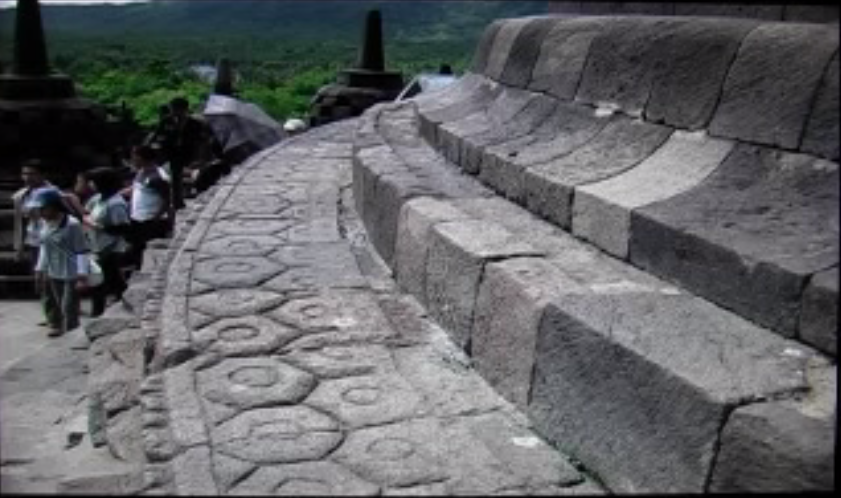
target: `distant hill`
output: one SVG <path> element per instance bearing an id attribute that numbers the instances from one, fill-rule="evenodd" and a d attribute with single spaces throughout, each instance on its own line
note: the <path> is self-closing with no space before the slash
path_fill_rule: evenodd
<path id="1" fill-rule="evenodd" d="M 83 38 L 145 37 L 186 38 L 227 36 L 282 39 L 289 37 L 312 40 L 325 39 L 356 42 L 359 37 L 365 13 L 370 8 L 380 8 L 384 22 L 384 35 L 388 41 L 459 41 L 469 38 L 474 39 L 492 19 L 546 13 L 546 1 L 361 1 L 335 0 L 327 1 L 243 0 L 185 1 L 157 0 L 146 4 L 82 6 L 41 5 L 44 24 L 50 39 L 60 39 L 67 36 Z M 7 42 L 11 38 L 14 10 L 0 10 L 0 40 Z"/>

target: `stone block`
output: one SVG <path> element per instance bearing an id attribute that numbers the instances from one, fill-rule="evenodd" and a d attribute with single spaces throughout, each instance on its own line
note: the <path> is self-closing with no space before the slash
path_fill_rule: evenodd
<path id="1" fill-rule="evenodd" d="M 470 66 L 470 72 L 480 74 L 484 73 L 487 64 L 490 57 L 495 38 L 503 23 L 500 19 L 489 24 L 484 30 L 476 46 Z"/>
<path id="2" fill-rule="evenodd" d="M 436 223 L 467 218 L 467 215 L 452 207 L 448 203 L 427 197 L 411 199 L 403 205 L 399 218 L 394 261 L 394 269 L 396 280 L 401 287 L 420 301 L 422 305 L 426 306 L 426 265 L 431 237 L 431 229 Z"/>
<path id="3" fill-rule="evenodd" d="M 572 231 L 575 235 L 596 245 L 611 254 L 623 259 L 628 258 L 628 243 L 630 236 L 630 224 L 631 210 L 672 197 L 696 186 L 721 164 L 733 148 L 734 144 L 728 140 L 710 139 L 702 133 L 691 133 L 676 131 L 666 143 L 636 167 L 603 181 L 580 186 L 575 189 L 572 224 Z"/>
<path id="4" fill-rule="evenodd" d="M 665 34 L 689 21 L 668 17 L 628 16 L 612 18 L 596 38 L 592 41 L 575 100 L 593 105 L 615 107 L 632 116 L 641 116 L 650 93 L 653 80 L 657 49 L 660 45 Z"/>
<path id="5" fill-rule="evenodd" d="M 805 368 L 820 356 L 813 350 L 777 336 L 707 302 L 692 296 L 614 288 L 589 294 L 567 295 L 547 306 L 539 327 L 532 394 L 528 410 L 537 430 L 597 473 L 611 490 L 618 493 L 671 492 L 703 492 L 712 465 L 720 428 L 731 406 L 758 399 L 793 394 L 809 387 Z"/>
<path id="6" fill-rule="evenodd" d="M 503 84 L 518 88 L 525 88 L 531 78 L 532 72 L 539 55 L 542 44 L 547 34 L 557 24 L 557 19 L 549 17 L 542 18 L 538 17 L 529 21 L 521 30 L 511 48 L 506 65 L 500 75 L 499 80 Z"/>
<path id="7" fill-rule="evenodd" d="M 508 62 L 512 49 L 517 38 L 522 30 L 529 22 L 528 18 L 506 19 L 501 25 L 494 38 L 492 47 L 489 53 L 486 65 L 483 74 L 495 81 L 499 81 Z"/>
<path id="8" fill-rule="evenodd" d="M 563 156 L 582 146 L 594 137 L 610 120 L 605 117 L 599 117 L 588 107 L 568 103 L 560 102 L 550 117 L 531 133 L 528 140 L 516 140 L 505 142 L 485 148 L 482 154 L 481 168 L 479 178 L 509 199 L 522 204 L 526 204 L 525 189 L 525 170 L 531 166 Z"/>
<path id="9" fill-rule="evenodd" d="M 644 113 L 646 121 L 661 123 L 683 129 L 696 130 L 707 126 L 716 108 L 727 73 L 743 39 L 759 22 L 753 21 L 726 19 L 709 19 L 699 18 L 678 26 L 663 34 L 654 49 L 655 66 L 653 70 L 651 92 Z"/>
<path id="10" fill-rule="evenodd" d="M 815 102 L 812 107 L 801 144 L 802 151 L 833 160 L 837 162 L 839 158 L 839 57 L 837 52 L 825 71 Z"/>
<path id="11" fill-rule="evenodd" d="M 525 173 L 525 198 L 529 210 L 544 217 L 566 229 L 571 226 L 572 210 L 572 196 L 574 188 L 580 185 L 599 181 L 618 174 L 635 166 L 649 156 L 666 141 L 671 131 L 667 128 L 625 118 L 612 120 L 590 141 L 566 155 L 554 160 L 531 167 Z"/>
<path id="12" fill-rule="evenodd" d="M 748 3 L 734 4 L 722 4 L 687 2 L 674 2 L 675 15 L 682 16 L 706 16 L 759 19 L 774 20 L 774 21 L 783 19 L 783 13 L 784 5 L 780 4 L 772 5 L 752 4 Z"/>
<path id="13" fill-rule="evenodd" d="M 544 308 L 552 297 L 565 293 L 583 292 L 582 285 L 563 273 L 554 265 L 544 259 L 532 258 L 516 258 L 500 262 L 488 264 L 479 288 L 471 337 L 472 343 L 471 356 L 477 372 L 501 395 L 520 409 L 526 409 L 531 386 L 538 327 Z"/>
<path id="14" fill-rule="evenodd" d="M 738 145 L 725 161 L 698 187 L 666 200 L 636 209 L 631 216 L 630 260 L 634 265 L 661 277 L 677 282 L 694 293 L 750 319 L 787 337 L 794 337 L 802 294 L 807 278 L 813 273 L 838 264 L 839 188 L 838 165 L 806 155 L 786 153 L 763 147 Z"/>
<path id="15" fill-rule="evenodd" d="M 459 145 L 460 149 L 459 154 L 462 169 L 472 174 L 481 174 L 484 150 L 496 143 L 512 141 L 527 135 L 544 122 L 556 110 L 557 100 L 543 95 L 538 95 L 529 100 L 522 110 L 499 124 L 480 133 L 464 138 Z"/>
<path id="16" fill-rule="evenodd" d="M 592 41 L 608 22 L 603 19 L 583 17 L 581 18 L 569 18 L 558 22 L 546 36 L 540 48 L 540 53 L 534 67 L 528 88 L 535 91 L 542 91 L 565 101 L 571 101 L 574 97 L 583 72 Z"/>
<path id="17" fill-rule="evenodd" d="M 836 366 L 821 368 L 813 375 L 822 377 L 820 384 L 802 401 L 791 400 L 756 403 L 736 408 L 728 419 L 721 436 L 721 444 L 709 490 L 716 493 L 787 493 L 830 492 L 835 490 L 835 468 L 837 444 L 836 401 Z"/>
<path id="18" fill-rule="evenodd" d="M 190 448 L 172 459 L 171 466 L 173 470 L 174 480 L 172 494 L 179 495 L 215 496 L 219 494 L 215 479 L 211 472 L 212 467 L 211 452 L 207 446 L 199 446 L 194 448 Z"/>
<path id="19" fill-rule="evenodd" d="M 792 150 L 798 147 L 825 68 L 838 48 L 839 36 L 836 27 L 815 24 L 772 23 L 759 26 L 746 36 L 729 71 L 718 107 L 709 126 L 710 134 Z"/>
<path id="20" fill-rule="evenodd" d="M 103 315 L 90 321 L 85 327 L 85 333 L 91 342 L 95 342 L 97 339 L 115 334 L 128 329 L 140 327 L 140 321 L 138 317 L 129 313 L 120 306 L 112 306 L 107 309 Z"/>
<path id="21" fill-rule="evenodd" d="M 133 463 L 144 462 L 144 452 L 143 441 L 141 437 L 142 430 L 141 413 L 141 409 L 138 405 L 127 410 L 120 412 L 108 421 L 106 428 L 107 443 L 109 450 L 114 457 L 120 460 Z"/>
<path id="22" fill-rule="evenodd" d="M 817 273 L 812 276 L 804 293 L 801 308 L 798 335 L 799 339 L 832 356 L 837 357 L 838 315 L 838 298 L 839 272 L 837 267 Z"/>
<path id="23" fill-rule="evenodd" d="M 495 223 L 475 220 L 446 222 L 435 225 L 432 230 L 433 238 L 428 252 L 426 268 L 426 299 L 431 316 L 451 335 L 458 346 L 469 350 L 470 333 L 472 326 L 474 305 L 480 279 L 487 260 L 541 254 L 530 245 L 520 240 Z"/>

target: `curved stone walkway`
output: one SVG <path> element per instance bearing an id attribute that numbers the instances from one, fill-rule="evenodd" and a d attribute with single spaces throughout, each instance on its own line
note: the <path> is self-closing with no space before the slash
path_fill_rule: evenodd
<path id="1" fill-rule="evenodd" d="M 529 430 L 527 419 L 495 393 L 469 365 L 469 361 L 413 299 L 400 293 L 368 245 L 352 205 L 351 176 L 352 142 L 356 119 L 313 130 L 260 154 L 221 184 L 192 224 L 169 266 L 152 371 L 141 388 L 146 459 L 146 493 L 209 494 L 604 494 L 593 479 Z"/>

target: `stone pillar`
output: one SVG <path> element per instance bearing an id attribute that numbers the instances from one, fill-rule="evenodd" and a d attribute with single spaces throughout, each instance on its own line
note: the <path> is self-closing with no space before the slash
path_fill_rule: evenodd
<path id="1" fill-rule="evenodd" d="M 16 20 L 15 27 L 13 72 L 19 75 L 42 76 L 49 74 L 47 53 L 39 5 L 37 0 L 18 0 L 16 11 Z"/>
<path id="2" fill-rule="evenodd" d="M 216 77 L 213 90 L 213 93 L 228 96 L 233 96 L 235 93 L 233 83 L 234 85 L 234 76 L 232 66 L 229 60 L 223 57 L 218 60 L 216 68 Z"/>
<path id="3" fill-rule="evenodd" d="M 310 112 L 310 126 L 316 126 L 341 119 L 360 115 L 364 110 L 379 102 L 392 100 L 402 91 L 403 81 L 401 73 L 385 70 L 381 16 L 379 10 L 371 10 L 367 14 L 362 37 L 362 41 L 357 61 L 357 67 L 346 69 L 340 72 L 336 83 L 321 87 L 313 100 Z"/>

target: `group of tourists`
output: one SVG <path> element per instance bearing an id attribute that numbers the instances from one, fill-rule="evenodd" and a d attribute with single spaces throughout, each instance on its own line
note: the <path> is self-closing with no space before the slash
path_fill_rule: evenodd
<path id="1" fill-rule="evenodd" d="M 179 98 L 170 102 L 171 114 L 163 118 L 150 138 L 132 148 L 129 162 L 132 172 L 127 176 L 114 167 L 103 167 L 79 173 L 72 189 L 64 191 L 48 182 L 42 163 L 37 159 L 24 162 L 21 173 L 24 187 L 14 194 L 15 220 L 14 242 L 16 258 L 29 261 L 46 318 L 39 324 L 49 328 L 48 336 L 57 337 L 80 326 L 81 298 L 91 297 L 90 315 L 96 317 L 104 312 L 109 299 L 121 300 L 130 273 L 140 267 L 144 250 L 149 240 L 166 237 L 172 229 L 175 211 L 184 205 L 183 182 L 184 167 L 190 162 L 200 132 L 195 119 L 188 116 L 186 99 Z M 169 168 L 159 165 L 165 158 Z"/>

